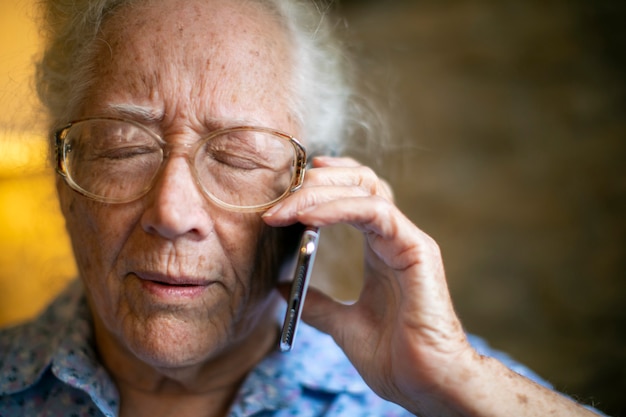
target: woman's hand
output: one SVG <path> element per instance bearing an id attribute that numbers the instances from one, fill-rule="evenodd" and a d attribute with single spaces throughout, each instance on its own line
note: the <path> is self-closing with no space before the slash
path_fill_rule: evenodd
<path id="1" fill-rule="evenodd" d="M 346 305 L 335 302 L 316 291 L 310 290 L 303 316 L 308 323 L 333 336 L 371 387 L 383 397 L 396 401 L 404 397 L 415 398 L 429 394 L 434 386 L 446 383 L 445 368 L 451 366 L 471 349 L 453 309 L 447 288 L 441 256 L 437 244 L 407 219 L 394 204 L 389 186 L 375 175 L 373 171 L 351 159 L 323 157 L 314 159 L 314 169 L 309 171 L 302 189 L 266 213 L 264 217 L 268 224 L 276 226 L 299 222 L 309 225 L 320 226 L 347 223 L 362 231 L 366 239 L 364 284 L 360 297 L 354 304 Z"/>
<path id="2" fill-rule="evenodd" d="M 454 311 L 447 286 L 441 255 L 437 244 L 403 215 L 395 205 L 389 186 L 370 169 L 349 158 L 316 157 L 301 189 L 264 214 L 265 223 L 274 226 L 283 226 L 297 222 L 320 227 L 343 223 L 349 224 L 361 231 L 365 238 L 365 263 L 363 288 L 357 301 L 349 305 L 336 302 L 313 288 L 309 290 L 303 314 L 305 321 L 333 337 L 371 388 L 382 397 L 400 404 L 408 410 L 421 416 L 436 415 L 546 415 L 554 411 L 562 411 L 562 415 L 582 415 L 588 412 L 576 404 L 510 371 L 498 362 L 478 355 L 470 345 Z"/>

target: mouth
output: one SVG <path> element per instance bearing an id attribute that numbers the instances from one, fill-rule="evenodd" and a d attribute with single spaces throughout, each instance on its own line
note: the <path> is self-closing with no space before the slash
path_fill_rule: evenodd
<path id="1" fill-rule="evenodd" d="M 183 298 L 188 299 L 197 297 L 203 294 L 214 282 L 203 279 L 190 277 L 179 277 L 145 273 L 134 273 L 145 292 L 162 299 L 172 299 Z"/>

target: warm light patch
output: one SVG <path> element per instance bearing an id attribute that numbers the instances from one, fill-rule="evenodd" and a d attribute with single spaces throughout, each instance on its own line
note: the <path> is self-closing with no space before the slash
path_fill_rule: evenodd
<path id="1" fill-rule="evenodd" d="M 34 14 L 33 1 L 17 0 L 1 0 L 0 5 L 0 110 L 0 206 L 0 325 L 24 320 L 40 311 L 76 272 L 54 189 L 54 174 L 47 161 L 47 149 L 41 127 L 40 115 L 36 111 L 36 101 L 32 84 L 33 63 L 38 47 L 38 31 L 32 18 Z"/>

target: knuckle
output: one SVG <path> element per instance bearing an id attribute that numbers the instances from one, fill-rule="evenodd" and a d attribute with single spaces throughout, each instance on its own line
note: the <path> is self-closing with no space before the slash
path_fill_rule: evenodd
<path id="1" fill-rule="evenodd" d="M 439 257 L 441 253 L 441 250 L 439 244 L 429 235 L 423 232 L 422 231 L 424 245 L 425 249 L 431 254 L 436 256 Z"/>
<path id="2" fill-rule="evenodd" d="M 372 209 L 374 213 L 376 218 L 380 219 L 389 218 L 395 207 L 390 203 L 390 201 L 378 195 L 374 195 L 372 198 Z"/>
<path id="3" fill-rule="evenodd" d="M 373 195 L 380 196 L 389 201 L 394 201 L 393 192 L 389 183 L 385 180 L 379 177 L 375 171 L 371 168 L 366 166 L 362 166 L 358 168 L 359 170 L 359 179 L 358 186 L 365 189 Z"/>
<path id="4" fill-rule="evenodd" d="M 380 181 L 380 191 L 379 193 L 388 200 L 393 202 L 395 200 L 393 190 L 391 186 L 386 180 L 382 179 Z"/>
<path id="5" fill-rule="evenodd" d="M 366 189 L 372 193 L 372 194 L 376 194 L 377 185 L 379 181 L 379 179 L 377 175 L 372 168 L 365 166 L 361 166 L 355 169 L 357 169 L 358 182 L 357 183 L 358 186 Z"/>

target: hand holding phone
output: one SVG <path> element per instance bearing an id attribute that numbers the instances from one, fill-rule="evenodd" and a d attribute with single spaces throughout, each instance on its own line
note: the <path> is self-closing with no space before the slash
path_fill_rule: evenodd
<path id="1" fill-rule="evenodd" d="M 297 329 L 310 279 L 312 269 L 318 247 L 319 237 L 319 229 L 315 227 L 307 227 L 304 230 L 298 250 L 296 267 L 294 273 L 290 294 L 287 303 L 287 308 L 280 339 L 280 351 L 285 352 L 290 351 L 293 346 Z"/>

